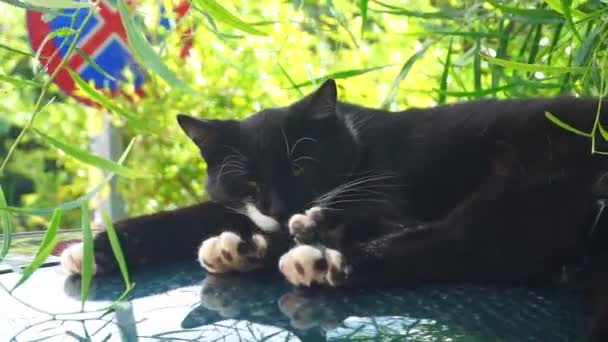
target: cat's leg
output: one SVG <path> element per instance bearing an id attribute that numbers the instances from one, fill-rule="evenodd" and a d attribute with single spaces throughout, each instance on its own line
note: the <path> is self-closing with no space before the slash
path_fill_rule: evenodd
<path id="1" fill-rule="evenodd" d="M 135 269 L 143 265 L 178 260 L 196 259 L 197 249 L 201 242 L 210 236 L 217 235 L 226 230 L 246 232 L 253 230 L 251 222 L 245 217 L 229 210 L 219 204 L 212 202 L 205 202 L 192 206 L 128 219 L 119 221 L 114 224 L 129 269 Z M 118 269 L 106 230 L 96 234 L 94 238 L 95 271 L 99 274 L 114 272 Z M 61 257 L 63 268 L 72 273 L 80 273 L 82 269 L 83 245 L 79 243 L 71 246 L 64 250 Z"/>
<path id="2" fill-rule="evenodd" d="M 321 245 L 300 245 L 290 250 L 279 259 L 279 270 L 292 285 L 309 287 L 316 284 L 329 287 L 364 285 L 368 283 L 379 285 L 388 281 L 394 274 L 389 274 L 401 267 L 407 272 L 407 279 L 411 281 L 424 281 L 437 275 L 447 278 L 466 263 L 467 249 L 465 241 L 456 235 L 456 231 L 445 227 L 429 225 L 417 228 L 408 228 L 370 241 L 360 242 L 339 250 L 325 247 Z"/>
<path id="3" fill-rule="evenodd" d="M 587 220 L 592 201 L 590 195 L 580 182 L 557 184 L 534 188 L 520 187 L 509 163 L 495 163 L 494 172 L 482 180 L 476 189 L 461 201 L 446 215 L 437 221 L 396 229 L 370 239 L 348 242 L 337 248 L 325 248 L 323 243 L 301 245 L 291 250 L 280 258 L 279 268 L 289 282 L 295 285 L 308 286 L 315 284 L 330 286 L 346 286 L 390 284 L 412 285 L 425 282 L 456 281 L 525 282 L 543 277 L 559 268 L 562 261 L 578 257 L 583 247 L 581 228 Z M 346 227 L 347 233 L 363 227 Z M 384 224 L 379 220 L 378 226 Z"/>

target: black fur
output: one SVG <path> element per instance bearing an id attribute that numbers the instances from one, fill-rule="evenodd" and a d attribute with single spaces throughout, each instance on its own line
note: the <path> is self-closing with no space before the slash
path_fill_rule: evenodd
<path id="1" fill-rule="evenodd" d="M 179 124 L 198 146 L 208 165 L 207 190 L 213 201 L 189 208 L 120 222 L 118 227 L 131 267 L 167 258 L 194 257 L 197 245 L 204 239 L 225 230 L 236 230 L 247 237 L 257 228 L 238 212 L 244 200 L 251 201 L 263 213 L 276 219 L 282 227 L 277 233 L 265 233 L 271 240 L 267 265 L 276 265 L 276 259 L 293 244 L 285 229 L 289 217 L 316 205 L 326 208 L 325 227 L 309 241 L 341 250 L 352 270 L 343 281 L 343 286 L 419 285 L 431 282 L 455 282 L 466 281 L 500 284 L 542 284 L 559 277 L 565 265 L 583 266 L 596 281 L 591 282 L 598 315 L 595 320 L 594 335 L 599 342 L 608 329 L 608 288 L 597 284 L 608 283 L 604 226 L 602 218 L 589 233 L 599 213 L 595 203 L 608 195 L 603 177 L 608 170 L 607 157 L 591 153 L 591 139 L 560 128 L 545 117 L 547 111 L 583 132 L 592 132 L 598 107 L 598 100 L 567 97 L 547 99 L 487 100 L 392 113 L 337 101 L 335 84 L 331 79 L 313 93 L 291 106 L 264 110 L 242 121 L 199 120 L 186 116 L 178 116 Z M 108 245 L 103 233 L 96 238 L 96 260 L 101 269 L 113 269 Z M 338 186 L 359 182 L 348 192 L 331 192 Z M 340 226 L 340 234 L 326 233 Z"/>

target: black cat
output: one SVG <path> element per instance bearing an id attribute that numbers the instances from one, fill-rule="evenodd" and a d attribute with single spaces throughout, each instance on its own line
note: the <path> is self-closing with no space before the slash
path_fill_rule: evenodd
<path id="1" fill-rule="evenodd" d="M 589 277 L 597 313 L 593 332 L 595 340 L 608 339 L 608 248 L 601 210 L 608 188 L 602 179 L 608 170 L 608 157 L 590 153 L 592 140 L 559 127 L 544 117 L 547 111 L 584 133 L 597 129 L 598 100 L 563 97 L 551 99 L 487 100 L 393 113 L 337 101 L 335 81 L 329 80 L 313 93 L 287 107 L 266 109 L 242 121 L 201 120 L 179 114 L 178 123 L 199 148 L 208 166 L 206 189 L 212 201 L 186 208 L 122 221 L 116 225 L 130 267 L 174 259 L 191 258 L 198 247 L 198 260 L 211 273 L 277 268 L 292 285 L 343 287 L 366 286 L 409 286 L 435 282 L 463 282 L 537 285 L 556 279 L 567 265 L 583 266 Z M 95 257 L 98 274 L 116 269 L 107 237 L 103 232 L 95 237 Z M 83 248 L 77 245 L 64 252 L 64 266 L 76 274 L 80 269 Z"/>

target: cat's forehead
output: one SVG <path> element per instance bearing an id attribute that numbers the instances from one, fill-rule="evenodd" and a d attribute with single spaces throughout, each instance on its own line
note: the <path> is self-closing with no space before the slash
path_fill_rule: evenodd
<path id="1" fill-rule="evenodd" d="M 284 125 L 288 112 L 287 108 L 271 108 L 269 109 L 265 109 L 250 116 L 245 119 L 241 122 L 241 126 L 246 129 L 257 131 L 264 130 L 264 131 L 269 130 L 281 129 Z"/>

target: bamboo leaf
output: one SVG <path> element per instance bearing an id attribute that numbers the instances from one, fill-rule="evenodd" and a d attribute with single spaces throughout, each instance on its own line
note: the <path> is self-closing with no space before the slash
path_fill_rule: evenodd
<path id="1" fill-rule="evenodd" d="M 65 211 L 76 209 L 81 207 L 82 203 L 88 201 L 96 195 L 115 175 L 114 173 L 110 172 L 101 182 L 90 191 L 84 195 L 74 200 L 65 202 L 57 206 Z M 54 212 L 55 208 L 27 208 L 11 207 L 1 203 L 2 205 L 0 208 L 3 212 L 12 212 L 22 214 L 43 216 L 44 215 L 48 215 Z M 117 164 L 122 165 L 129 153 L 135 141 L 135 138 L 133 138 L 117 162 Z"/>
<path id="2" fill-rule="evenodd" d="M 57 208 L 54 212 L 47 230 L 44 235 L 43 239 L 33 260 L 24 270 L 21 277 L 9 292 L 12 292 L 24 283 L 37 270 L 53 251 L 57 242 L 57 234 L 63 211 L 61 208 Z"/>
<path id="3" fill-rule="evenodd" d="M 50 145 L 60 150 L 70 156 L 86 164 L 102 169 L 110 171 L 127 178 L 140 178 L 144 177 L 140 173 L 128 168 L 108 159 L 106 159 L 82 149 L 75 147 L 72 145 L 65 143 L 47 135 L 36 129 L 33 129 L 35 133 L 39 135 L 46 142 Z"/>
<path id="4" fill-rule="evenodd" d="M 594 68 L 588 67 L 561 67 L 545 65 L 535 64 L 531 64 L 516 62 L 511 61 L 503 59 L 495 58 L 485 55 L 482 56 L 490 63 L 502 66 L 506 68 L 517 69 L 523 71 L 536 71 L 550 73 L 581 73 L 589 71 Z"/>
<path id="5" fill-rule="evenodd" d="M 552 9 L 557 12 L 565 15 L 567 10 L 571 13 L 570 15 L 574 16 L 581 19 L 585 18 L 589 15 L 579 10 L 570 8 L 570 4 L 566 5 L 562 0 L 545 0 L 545 3 Z"/>
<path id="6" fill-rule="evenodd" d="M 192 89 L 182 81 L 176 77 L 162 61 L 159 56 L 149 43 L 137 26 L 129 12 L 124 0 L 118 0 L 117 3 L 121 18 L 128 36 L 128 40 L 134 54 L 141 63 L 164 79 L 170 85 L 187 92 L 194 93 Z"/>
<path id="7" fill-rule="evenodd" d="M 110 99 L 90 85 L 71 69 L 67 69 L 69 73 L 79 87 L 90 99 L 117 114 L 132 122 L 137 127 L 147 132 L 151 133 L 155 132 L 148 123 L 143 122 L 137 115 L 125 109 L 114 104 Z"/>
<path id="8" fill-rule="evenodd" d="M 589 138 L 592 137 L 591 133 L 587 133 L 579 130 L 566 123 L 551 113 L 547 111 L 545 113 L 545 117 L 555 124 L 564 129 L 572 133 Z"/>
<path id="9" fill-rule="evenodd" d="M 598 122 L 597 126 L 603 139 L 606 141 L 608 141 L 608 133 L 599 122 Z"/>
<path id="10" fill-rule="evenodd" d="M 455 20 L 459 20 L 464 15 L 466 15 L 466 10 L 450 10 L 431 12 L 426 12 L 416 11 L 395 6 L 376 0 L 375 3 L 389 10 L 385 10 L 371 9 L 371 11 L 396 15 L 400 15 L 420 18 L 427 19 L 436 19 Z"/>
<path id="11" fill-rule="evenodd" d="M 0 220 L 2 224 L 3 241 L 2 248 L 0 251 L 0 261 L 4 259 L 8 253 L 11 245 L 12 236 L 13 228 L 10 213 L 6 211 L 2 211 L 0 214 Z M 5 196 L 1 186 L 0 187 L 0 206 L 7 206 L 7 204 Z"/>
<path id="12" fill-rule="evenodd" d="M 487 88 L 480 91 L 447 91 L 443 92 L 448 96 L 455 97 L 481 97 L 490 95 L 494 95 L 502 91 L 514 88 L 522 85 L 515 82 L 515 84 L 510 84 L 492 88 Z M 442 91 L 438 89 L 433 90 L 441 94 Z"/>
<path id="13" fill-rule="evenodd" d="M 447 97 L 445 92 L 447 89 L 447 79 L 449 74 L 449 70 L 451 63 L 452 45 L 452 41 L 451 39 L 448 48 L 446 59 L 443 70 L 440 80 L 440 90 L 438 102 L 440 104 L 444 104 L 446 101 Z"/>
<path id="14" fill-rule="evenodd" d="M 571 30 L 574 34 L 578 41 L 582 43 L 583 39 L 575 25 L 572 17 L 571 0 L 560 0 L 560 1 L 562 12 L 559 13 L 562 13 L 566 19 L 566 23 Z M 553 3 L 556 1 L 549 1 L 547 3 Z"/>
<path id="15" fill-rule="evenodd" d="M 213 0 L 193 0 L 201 9 L 209 13 L 215 20 L 223 22 L 231 26 L 244 32 L 249 33 L 255 35 L 266 36 L 267 33 L 257 29 L 250 24 L 243 21 L 231 13 L 217 2 Z"/>
<path id="16" fill-rule="evenodd" d="M 86 62 L 105 77 L 113 81 L 117 81 L 115 80 L 117 79 L 108 73 L 100 66 L 86 53 L 80 49 L 81 48 L 76 47 L 75 50 Z"/>
<path id="17" fill-rule="evenodd" d="M 115 229 L 111 219 L 107 212 L 103 211 L 102 215 L 106 230 L 113 253 L 117 262 L 127 289 L 132 286 L 129 275 L 127 264 Z"/>
<path id="18" fill-rule="evenodd" d="M 564 18 L 558 13 L 556 11 L 544 9 L 525 9 L 503 5 L 500 1 L 492 0 L 488 0 L 486 1 L 495 8 L 500 10 L 505 13 L 512 15 L 514 19 L 525 19 L 529 22 L 542 23 L 550 22 L 548 23 L 559 23 L 564 21 Z"/>
<path id="19" fill-rule="evenodd" d="M 0 49 L 3 49 L 8 51 L 11 52 L 29 57 L 34 57 L 35 55 L 29 52 L 24 51 L 5 45 L 0 43 Z"/>
<path id="20" fill-rule="evenodd" d="M 361 34 L 361 39 L 363 39 L 365 30 L 365 27 L 367 23 L 367 19 L 368 5 L 369 0 L 360 0 L 359 7 L 360 7 L 361 15 L 361 31 L 360 36 Z"/>
<path id="21" fill-rule="evenodd" d="M 86 0 L 82 1 L 78 0 L 19 0 L 28 5 L 38 7 L 60 9 L 85 8 L 88 8 L 94 6 L 94 2 Z"/>
<path id="22" fill-rule="evenodd" d="M 417 60 L 421 58 L 427 50 L 431 43 L 426 43 L 428 44 L 423 45 L 421 49 L 412 55 L 403 65 L 400 71 L 391 84 L 387 96 L 383 102 L 380 108 L 387 109 L 393 102 L 398 90 L 399 86 L 401 82 L 407 75 Z"/>
<path id="23" fill-rule="evenodd" d="M 41 86 L 42 85 L 38 83 L 33 81 L 14 77 L 6 75 L 1 75 L 0 73 L 0 81 L 4 82 L 9 83 L 17 87 Z"/>
<path id="24" fill-rule="evenodd" d="M 476 41 L 474 53 L 474 89 L 476 94 L 481 94 L 482 90 L 482 82 L 481 59 L 481 40 L 478 38 Z M 480 97 L 480 95 L 476 95 L 476 97 Z"/>
<path id="25" fill-rule="evenodd" d="M 387 67 L 393 66 L 393 64 L 389 64 L 391 65 L 386 65 L 367 68 L 359 69 L 355 69 L 340 71 L 328 74 L 322 77 L 315 78 L 304 82 L 293 85 L 291 88 L 296 88 L 308 86 L 316 84 L 324 81 L 328 79 L 342 79 L 357 76 L 374 71 L 386 68 Z"/>
<path id="26" fill-rule="evenodd" d="M 282 66 L 279 62 L 278 65 L 278 66 L 281 71 L 293 88 L 295 88 L 301 96 L 304 96 L 304 94 L 301 90 L 300 87 L 297 86 L 294 81 L 284 68 Z"/>
<path id="27" fill-rule="evenodd" d="M 81 223 L 83 231 L 83 260 L 81 278 L 81 310 L 84 310 L 84 306 L 87 299 L 88 299 L 91 282 L 93 276 L 94 258 L 94 254 L 93 235 L 90 223 L 90 216 L 88 202 L 84 202 L 81 207 Z"/>

